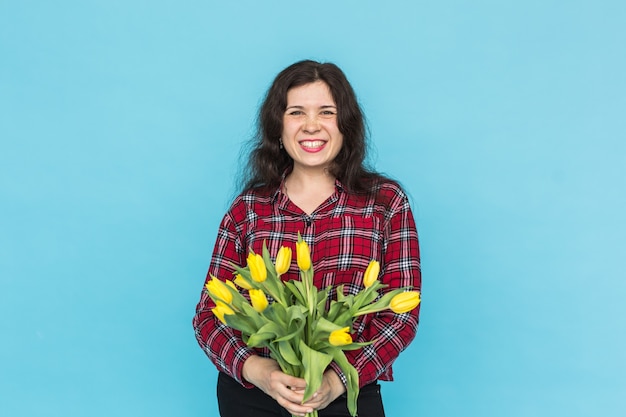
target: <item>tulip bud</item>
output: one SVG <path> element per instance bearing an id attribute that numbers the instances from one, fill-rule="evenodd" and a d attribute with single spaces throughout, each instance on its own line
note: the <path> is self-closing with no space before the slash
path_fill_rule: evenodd
<path id="1" fill-rule="evenodd" d="M 248 256 L 247 260 L 248 266 L 250 270 L 251 278 L 256 282 L 264 282 L 267 277 L 267 272 L 265 264 L 263 259 L 261 255 L 255 254 L 251 252 Z"/>
<path id="2" fill-rule="evenodd" d="M 218 301 L 215 307 L 211 309 L 212 313 L 224 324 L 226 324 L 226 322 L 224 316 L 227 315 L 233 315 L 234 311 L 227 305 L 219 301 Z"/>
<path id="3" fill-rule="evenodd" d="M 234 278 L 234 283 L 240 287 L 244 289 L 249 290 L 253 288 L 243 277 L 241 274 L 237 274 L 235 280 Z"/>
<path id="4" fill-rule="evenodd" d="M 278 252 L 276 259 L 276 271 L 277 275 L 281 275 L 285 273 L 289 270 L 291 264 L 292 252 L 291 248 L 287 247 L 281 247 Z"/>
<path id="5" fill-rule="evenodd" d="M 233 282 L 234 281 L 228 280 L 226 280 L 225 283 L 227 285 L 233 289 L 234 290 L 238 292 L 238 290 Z"/>
<path id="6" fill-rule="evenodd" d="M 390 308 L 394 313 L 399 314 L 405 313 L 412 310 L 417 307 L 420 303 L 420 293 L 416 291 L 411 291 L 398 294 L 391 299 L 390 304 Z"/>
<path id="7" fill-rule="evenodd" d="M 365 272 L 363 280 L 364 285 L 367 289 L 374 284 L 378 277 L 380 270 L 380 265 L 376 260 L 371 260 Z"/>
<path id="8" fill-rule="evenodd" d="M 311 267 L 311 263 L 310 252 L 308 244 L 303 240 L 301 240 L 296 243 L 297 261 L 298 267 L 303 271 L 308 271 Z"/>
<path id="9" fill-rule="evenodd" d="M 264 293 L 261 289 L 250 289 L 249 293 L 252 305 L 255 310 L 260 313 L 266 309 L 268 305 L 268 301 Z"/>
<path id="10" fill-rule="evenodd" d="M 226 303 L 231 303 L 233 298 L 232 294 L 224 282 L 220 280 L 213 276 L 211 276 L 211 280 L 206 283 L 206 287 L 208 291 L 211 296 L 219 299 Z"/>
<path id="11" fill-rule="evenodd" d="M 350 344 L 353 342 L 351 335 L 349 333 L 349 327 L 344 327 L 344 328 L 336 330 L 330 333 L 329 339 L 329 343 L 334 346 L 342 346 Z"/>

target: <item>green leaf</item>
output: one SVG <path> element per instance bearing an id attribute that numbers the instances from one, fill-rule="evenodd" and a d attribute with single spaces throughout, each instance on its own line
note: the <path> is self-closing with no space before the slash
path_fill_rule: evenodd
<path id="1" fill-rule="evenodd" d="M 344 323 L 337 323 L 336 319 L 342 311 L 342 308 L 345 312 L 348 308 L 343 302 L 335 301 L 331 301 L 330 307 L 326 315 L 326 317 L 328 320 L 336 323 L 342 327 L 345 327 L 345 325 L 341 325 Z M 347 325 L 350 323 L 346 324 Z"/>
<path id="2" fill-rule="evenodd" d="M 301 367 L 294 366 L 287 362 L 282 356 L 276 346 L 276 344 L 271 344 L 268 346 L 270 350 L 270 357 L 277 361 L 282 371 L 288 375 L 299 376 L 299 373 L 301 373 Z"/>
<path id="3" fill-rule="evenodd" d="M 300 281 L 294 280 L 290 282 L 292 282 L 297 289 L 301 296 L 298 300 L 302 305 L 306 307 L 306 309 L 312 313 L 312 309 L 311 298 L 312 294 L 311 292 L 311 288 L 307 287 L 306 283 Z"/>
<path id="4" fill-rule="evenodd" d="M 268 341 L 274 340 L 281 335 L 282 330 L 280 326 L 273 322 L 268 322 L 260 328 L 256 333 L 250 335 L 250 337 L 247 343 L 249 347 L 253 347 L 266 346 Z"/>
<path id="5" fill-rule="evenodd" d="M 250 304 L 246 303 L 241 306 L 241 308 L 244 316 L 248 318 L 254 325 L 255 329 L 253 332 L 247 332 L 252 333 L 256 331 L 262 327 L 267 321 L 267 320 L 262 317 Z"/>
<path id="6" fill-rule="evenodd" d="M 262 256 L 268 273 L 274 281 L 277 279 L 277 276 L 274 263 L 272 261 L 271 256 L 268 249 L 265 240 L 263 243 L 262 252 Z"/>
<path id="7" fill-rule="evenodd" d="M 318 304 L 323 301 L 325 303 L 328 297 L 329 288 L 327 288 L 321 291 L 318 291 L 317 296 L 317 300 Z"/>
<path id="8" fill-rule="evenodd" d="M 248 334 L 256 332 L 258 328 L 253 321 L 249 317 L 239 314 L 235 314 L 233 315 L 225 315 L 224 318 L 228 326 L 235 329 Z"/>
<path id="9" fill-rule="evenodd" d="M 321 291 L 317 292 L 317 310 L 318 312 L 322 312 L 326 310 L 326 305 L 329 291 L 328 288 Z"/>
<path id="10" fill-rule="evenodd" d="M 323 374 L 325 370 L 332 360 L 333 356 L 312 349 L 304 343 L 304 341 L 300 340 L 300 351 L 302 355 L 302 362 L 304 369 L 304 378 L 307 384 L 304 395 L 304 402 L 308 401 L 311 397 L 319 388 L 321 386 Z"/>
<path id="11" fill-rule="evenodd" d="M 371 287 L 366 289 L 362 291 L 355 295 L 354 300 L 353 309 L 358 310 L 364 305 L 372 303 L 378 296 L 378 292 L 373 289 L 375 287 Z"/>
<path id="12" fill-rule="evenodd" d="M 389 292 L 384 295 L 375 302 L 364 306 L 358 309 L 358 311 L 354 312 L 354 317 L 358 316 L 372 313 L 381 311 L 389 308 L 390 303 L 392 298 L 399 293 L 404 292 L 404 288 L 400 288 Z"/>
<path id="13" fill-rule="evenodd" d="M 247 346 L 252 348 L 266 346 L 270 343 L 268 341 L 274 338 L 275 334 L 272 332 L 256 332 L 258 333 L 251 334 L 247 342 Z"/>
<path id="14" fill-rule="evenodd" d="M 279 349 L 280 355 L 285 361 L 294 366 L 301 366 L 302 364 L 291 344 L 289 341 L 278 341 L 277 345 Z"/>
<path id="15" fill-rule="evenodd" d="M 282 327 L 288 327 L 288 322 L 287 324 L 288 319 L 287 314 L 285 307 L 278 303 L 273 303 L 267 307 L 263 313 L 265 317 L 271 321 L 275 322 Z"/>
<path id="16" fill-rule="evenodd" d="M 291 305 L 286 310 L 287 316 L 287 320 L 290 326 L 293 321 L 305 321 L 306 317 L 305 315 L 307 311 L 305 307 L 301 305 Z"/>
<path id="17" fill-rule="evenodd" d="M 285 285 L 289 291 L 296 299 L 301 305 L 305 305 L 305 301 L 303 296 L 299 289 L 295 284 L 298 281 L 286 281 Z"/>
<path id="18" fill-rule="evenodd" d="M 229 286 L 226 286 L 228 291 L 231 293 L 232 297 L 232 303 L 231 301 L 232 306 L 234 306 L 236 310 L 241 310 L 243 304 L 248 304 L 248 300 L 237 290 Z"/>
<path id="19" fill-rule="evenodd" d="M 248 266 L 242 267 L 231 262 L 231 266 L 235 269 L 235 272 L 232 274 L 235 275 L 238 273 L 244 276 L 249 278 L 250 276 L 250 272 Z"/>
<path id="20" fill-rule="evenodd" d="M 359 377 L 357 372 L 353 365 L 349 363 L 345 355 L 341 349 L 334 349 L 332 352 L 333 359 L 340 368 L 346 377 L 347 381 L 347 407 L 352 417 L 356 416 L 357 412 L 357 400 L 359 392 Z"/>
<path id="21" fill-rule="evenodd" d="M 353 314 L 351 310 L 346 308 L 346 309 L 339 314 L 333 321 L 336 323 L 347 323 L 351 325 L 353 321 L 352 319 L 354 314 Z"/>
<path id="22" fill-rule="evenodd" d="M 285 329 L 281 326 L 274 322 L 270 321 L 269 321 L 263 325 L 258 331 L 259 332 L 270 332 L 277 336 L 281 336 Z"/>
<path id="23" fill-rule="evenodd" d="M 278 341 L 289 340 L 301 334 L 304 327 L 306 323 L 306 319 L 304 313 L 304 306 L 290 306 L 287 310 L 287 316 L 288 322 L 286 332 L 286 334 L 281 337 L 276 340 Z"/>
<path id="24" fill-rule="evenodd" d="M 337 286 L 336 293 L 336 297 L 337 301 L 342 302 L 345 297 L 344 292 L 344 284 L 340 284 L 342 285 Z"/>
<path id="25" fill-rule="evenodd" d="M 367 341 L 369 342 L 364 342 L 352 343 L 348 345 L 341 346 L 341 350 L 345 351 L 348 350 L 354 350 L 359 349 L 365 346 L 370 345 L 375 342 L 373 341 Z"/>
<path id="26" fill-rule="evenodd" d="M 314 328 L 314 332 L 312 338 L 314 340 L 320 337 L 323 333 L 329 334 L 333 331 L 341 329 L 346 326 L 340 326 L 322 317 L 315 322 L 313 326 Z"/>
<path id="27" fill-rule="evenodd" d="M 354 295 L 350 294 L 349 295 L 342 297 L 341 302 L 350 308 L 352 308 L 352 307 L 354 303 Z"/>

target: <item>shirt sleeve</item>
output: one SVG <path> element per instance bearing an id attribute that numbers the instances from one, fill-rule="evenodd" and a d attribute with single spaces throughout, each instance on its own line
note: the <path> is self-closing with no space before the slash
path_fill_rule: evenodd
<path id="1" fill-rule="evenodd" d="M 392 380 L 391 365 L 414 338 L 417 330 L 419 318 L 419 307 L 407 313 L 397 314 L 390 310 L 382 311 L 371 316 L 363 331 L 358 338 L 357 342 L 375 341 L 359 350 L 345 351 L 348 360 L 357 370 L 361 387 L 379 379 Z M 414 290 L 421 290 L 421 277 L 420 256 L 417 231 L 412 213 L 406 195 L 401 194 L 393 206 L 384 230 L 383 259 L 380 282 L 388 285 L 385 291 L 403 287 L 410 287 Z M 346 379 L 337 365 L 333 364 L 333 368 L 345 383 Z"/>
<path id="2" fill-rule="evenodd" d="M 215 305 L 209 296 L 205 286 L 203 286 L 200 300 L 196 308 L 196 313 L 193 319 L 193 324 L 197 341 L 202 349 L 219 370 L 227 374 L 250 389 L 253 385 L 243 379 L 242 374 L 243 365 L 246 359 L 254 354 L 253 350 L 247 347 L 243 341 L 239 332 L 225 325 L 210 311 Z M 208 281 L 211 275 L 223 280 L 232 278 L 233 269 L 231 264 L 242 265 L 243 252 L 240 239 L 240 235 L 229 211 L 221 222 L 207 278 Z"/>

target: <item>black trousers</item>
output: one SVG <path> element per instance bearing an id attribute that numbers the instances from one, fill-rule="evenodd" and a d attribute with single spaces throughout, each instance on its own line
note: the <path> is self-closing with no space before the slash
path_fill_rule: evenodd
<path id="1" fill-rule="evenodd" d="M 291 417 L 290 413 L 282 407 L 272 398 L 256 387 L 251 389 L 246 388 L 224 373 L 220 372 L 218 376 L 217 393 L 220 417 Z M 385 417 L 379 384 L 373 383 L 360 388 L 357 406 L 358 417 Z M 319 417 L 350 417 L 347 407 L 347 398 L 345 394 L 339 397 L 325 408 L 319 411 Z"/>

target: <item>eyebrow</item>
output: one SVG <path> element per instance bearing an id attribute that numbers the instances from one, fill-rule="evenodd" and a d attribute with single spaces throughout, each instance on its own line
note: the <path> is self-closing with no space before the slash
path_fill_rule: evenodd
<path id="1" fill-rule="evenodd" d="M 304 109 L 304 106 L 298 105 L 287 106 L 286 110 L 294 108 L 295 109 Z M 329 108 L 334 109 L 338 108 L 334 105 L 323 105 L 318 108 L 320 109 L 327 109 Z"/>

